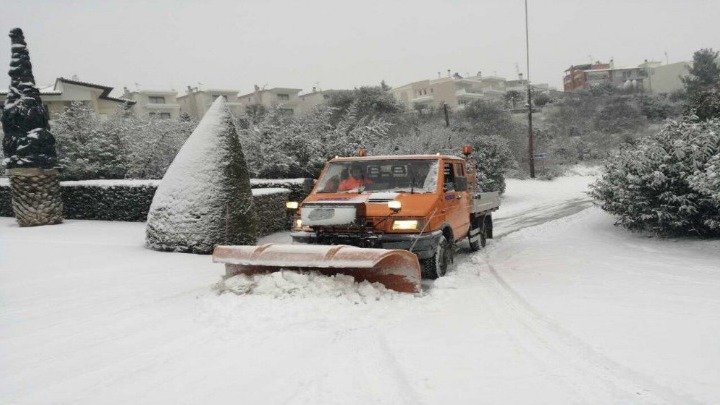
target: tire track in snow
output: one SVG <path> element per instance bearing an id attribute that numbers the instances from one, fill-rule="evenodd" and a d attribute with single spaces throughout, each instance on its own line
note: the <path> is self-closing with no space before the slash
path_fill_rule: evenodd
<path id="1" fill-rule="evenodd" d="M 496 240 L 526 228 L 537 226 L 554 220 L 573 215 L 593 206 L 592 200 L 586 198 L 578 198 L 565 201 L 561 204 L 555 205 L 537 207 L 520 213 L 511 217 L 499 218 L 494 220 L 496 234 L 494 238 Z"/>
<path id="2" fill-rule="evenodd" d="M 321 351 L 322 357 L 314 361 L 313 372 L 305 377 L 301 383 L 297 384 L 293 392 L 282 402 L 287 404 L 310 403 L 344 403 L 403 404 L 412 405 L 425 403 L 409 381 L 406 374 L 397 360 L 384 335 L 365 327 L 335 331 L 327 344 Z"/>
<path id="3" fill-rule="evenodd" d="M 472 257 L 472 264 L 487 266 L 487 271 L 480 271 L 479 295 L 486 309 L 514 344 L 531 358 L 543 371 L 550 382 L 555 382 L 564 387 L 569 388 L 577 403 L 595 403 L 599 404 L 618 403 L 662 404 L 696 404 L 700 402 L 659 385 L 648 378 L 614 361 L 602 354 L 580 339 L 567 332 L 550 320 L 518 294 L 502 277 L 490 262 L 487 255 L 479 254 Z"/>
<path id="4" fill-rule="evenodd" d="M 554 323 L 529 303 L 506 282 L 491 263 L 487 249 L 476 254 L 460 258 L 458 266 L 487 267 L 477 272 L 480 278 L 478 295 L 485 308 L 514 345 L 529 357 L 544 372 L 547 379 L 569 390 L 574 402 L 583 404 L 594 403 L 598 404 L 619 403 L 646 404 L 700 404 L 697 400 L 678 393 L 614 361 L 596 350 L 591 346 Z M 576 214 L 592 206 L 592 201 L 585 198 L 577 198 L 558 205 L 540 207 L 523 212 L 515 216 L 496 220 L 496 233 L 494 241 L 516 232 Z"/>

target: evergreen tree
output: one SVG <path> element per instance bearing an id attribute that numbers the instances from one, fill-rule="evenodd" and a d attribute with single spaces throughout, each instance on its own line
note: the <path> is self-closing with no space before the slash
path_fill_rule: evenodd
<path id="1" fill-rule="evenodd" d="M 686 114 L 696 116 L 701 120 L 720 117 L 720 65 L 718 65 L 718 52 L 711 49 L 702 49 L 694 53 L 693 61 L 693 65 L 689 70 L 689 75 L 682 78 L 685 88 L 687 97 Z"/>
<path id="2" fill-rule="evenodd" d="M 695 52 L 693 56 L 693 65 L 689 69 L 689 75 L 681 79 L 690 98 L 696 97 L 702 92 L 716 88 L 720 85 L 720 67 L 717 63 L 719 52 L 708 49 L 702 49 Z"/>

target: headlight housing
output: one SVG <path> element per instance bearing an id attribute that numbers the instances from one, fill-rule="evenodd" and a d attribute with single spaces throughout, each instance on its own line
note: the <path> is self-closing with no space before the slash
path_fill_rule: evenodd
<path id="1" fill-rule="evenodd" d="M 410 219 L 406 220 L 394 220 L 392 227 L 393 230 L 418 230 L 420 225 L 420 221 L 416 219 Z"/>

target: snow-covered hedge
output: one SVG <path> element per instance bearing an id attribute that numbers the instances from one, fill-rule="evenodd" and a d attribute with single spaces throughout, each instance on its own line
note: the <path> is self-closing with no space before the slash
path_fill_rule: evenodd
<path id="1" fill-rule="evenodd" d="M 9 178 L 0 178 L 0 216 L 14 216 L 12 207 L 11 198 L 11 191 L 9 182 Z"/>
<path id="2" fill-rule="evenodd" d="M 65 218 L 72 219 L 121 221 L 142 222 L 146 220 L 150 205 L 158 184 L 160 180 L 89 180 L 87 181 L 73 181 L 61 182 L 62 193 L 65 210 Z M 262 189 L 253 189 L 253 200 L 262 226 L 259 227 L 259 235 L 263 236 L 271 233 L 288 229 L 288 222 L 285 204 L 292 190 L 285 188 L 264 188 Z M 12 217 L 11 193 L 8 179 L 0 179 L 0 216 Z"/>
<path id="3" fill-rule="evenodd" d="M 155 180 L 90 180 L 88 181 L 69 181 L 61 183 L 62 194 L 65 206 L 65 219 L 84 219 L 122 221 L 146 221 L 148 210 L 159 181 Z"/>
<path id="4" fill-rule="evenodd" d="M 626 147 L 606 163 L 602 177 L 591 188 L 591 195 L 601 202 L 602 208 L 618 217 L 618 224 L 630 229 L 648 230 L 666 235 L 720 236 L 720 119 L 701 122 L 672 122 L 656 135 L 643 139 L 636 145 Z"/>
<path id="5" fill-rule="evenodd" d="M 253 189 L 273 188 L 282 188 L 291 191 L 288 197 L 289 201 L 301 201 L 308 195 L 314 184 L 314 180 L 309 178 L 298 178 L 296 179 L 251 179 L 250 181 Z"/>
<path id="6" fill-rule="evenodd" d="M 258 236 L 264 236 L 276 232 L 289 229 L 291 219 L 286 207 L 286 203 L 291 192 L 290 190 L 283 188 L 270 188 L 258 189 L 256 188 L 252 190 L 253 194 L 254 204 L 258 220 Z"/>

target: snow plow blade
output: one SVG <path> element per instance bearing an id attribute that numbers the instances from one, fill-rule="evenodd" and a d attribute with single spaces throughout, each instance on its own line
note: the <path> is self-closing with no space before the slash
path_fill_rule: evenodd
<path id="1" fill-rule="evenodd" d="M 226 264 L 226 278 L 239 274 L 254 274 L 274 272 L 282 270 L 309 271 L 316 271 L 326 275 L 343 274 L 350 275 L 358 281 L 379 282 L 389 289 L 401 292 L 417 293 L 421 288 L 421 271 L 417 257 L 409 251 L 362 248 L 344 245 L 308 245 L 267 244 L 259 246 L 216 246 L 213 253 L 213 262 Z"/>

